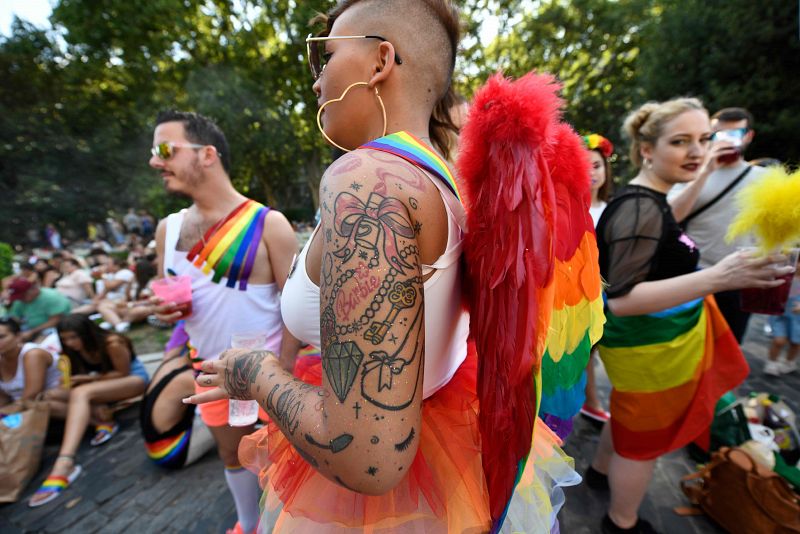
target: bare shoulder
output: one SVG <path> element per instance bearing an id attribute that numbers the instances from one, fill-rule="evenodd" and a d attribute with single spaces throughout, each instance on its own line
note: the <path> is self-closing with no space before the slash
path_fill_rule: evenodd
<path id="1" fill-rule="evenodd" d="M 110 334 L 106 339 L 105 345 L 108 352 L 117 351 L 122 351 L 122 350 L 130 352 L 131 349 L 129 340 L 120 335 L 116 334 Z"/>
<path id="2" fill-rule="evenodd" d="M 297 238 L 293 227 L 286 217 L 279 211 L 270 209 L 265 218 L 264 231 L 262 237 L 262 242 L 265 243 L 269 254 L 287 255 L 291 258 L 297 251 L 298 247 Z"/>
<path id="3" fill-rule="evenodd" d="M 447 240 L 447 216 L 441 195 L 429 176 L 414 164 L 396 155 L 372 149 L 361 149 L 349 153 L 336 160 L 325 173 L 320 185 L 320 207 L 323 212 L 345 218 L 352 210 L 376 210 L 376 215 L 392 225 L 392 214 L 401 209 L 410 224 L 410 229 L 399 228 L 408 236 L 418 240 L 423 263 L 432 263 L 444 250 Z"/>
<path id="4" fill-rule="evenodd" d="M 293 232 L 291 224 L 282 212 L 271 208 L 265 217 L 265 227 L 271 230 L 280 232 L 284 234 L 287 232 Z"/>
<path id="5" fill-rule="evenodd" d="M 48 366 L 53 363 L 54 358 L 51 353 L 44 349 L 40 348 L 35 348 L 26 352 L 23 358 L 25 365 L 43 365 Z"/>

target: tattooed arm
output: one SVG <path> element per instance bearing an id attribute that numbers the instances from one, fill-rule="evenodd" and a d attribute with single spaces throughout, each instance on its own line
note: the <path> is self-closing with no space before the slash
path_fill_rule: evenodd
<path id="1" fill-rule="evenodd" d="M 371 159 L 359 151 L 340 158 L 348 171 L 337 173 L 335 166 L 326 173 L 321 184 L 322 218 L 322 266 L 320 276 L 323 385 L 317 388 L 301 382 L 282 369 L 275 358 L 264 353 L 229 352 L 222 362 L 205 362 L 204 369 L 225 376 L 225 388 L 232 397 L 257 399 L 307 462 L 331 480 L 366 495 L 386 493 L 404 477 L 416 454 L 420 432 L 424 354 L 424 308 L 419 247 L 420 224 L 409 214 L 428 192 L 398 185 L 416 179 L 416 169 L 397 164 L 387 172 L 387 162 Z M 199 377 L 200 385 L 220 384 L 222 379 L 213 374 Z M 417 199 L 409 201 L 411 191 Z"/>

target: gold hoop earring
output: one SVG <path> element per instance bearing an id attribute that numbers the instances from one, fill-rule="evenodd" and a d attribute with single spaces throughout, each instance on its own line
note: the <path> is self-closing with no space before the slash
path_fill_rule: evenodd
<path id="1" fill-rule="evenodd" d="M 347 149 L 338 144 L 329 137 L 325 132 L 321 122 L 321 115 L 324 108 L 330 104 L 342 101 L 351 89 L 357 86 L 368 86 L 368 82 L 355 82 L 345 89 L 339 98 L 329 100 L 323 103 L 320 107 L 317 114 L 317 122 L 318 128 L 328 143 L 345 152 L 349 152 L 354 149 Z M 382 112 L 383 124 L 383 132 L 381 137 L 385 136 L 387 131 L 387 119 L 385 106 L 379 93 L 377 87 L 374 87 L 374 91 Z"/>

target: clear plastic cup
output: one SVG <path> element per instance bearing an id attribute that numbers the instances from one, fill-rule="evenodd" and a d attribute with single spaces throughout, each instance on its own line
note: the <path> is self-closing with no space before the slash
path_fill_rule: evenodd
<path id="1" fill-rule="evenodd" d="M 181 312 L 179 319 L 184 319 L 188 317 L 192 314 L 192 280 L 190 276 L 184 275 L 178 276 L 170 276 L 152 281 L 150 286 L 154 294 L 165 302 L 174 302 L 176 305 L 176 310 Z"/>
<path id="2" fill-rule="evenodd" d="M 794 273 L 789 273 L 779 278 L 785 279 L 785 283 L 779 286 L 770 288 L 746 288 L 740 290 L 740 303 L 742 311 L 754 313 L 773 315 L 782 315 L 786 307 Z M 772 267 L 797 266 L 798 256 L 800 249 L 792 248 L 782 254 L 788 257 L 787 261 L 775 263 Z M 757 254 L 757 249 L 743 246 L 740 250 L 750 253 Z"/>
<path id="3" fill-rule="evenodd" d="M 250 400 L 246 401 L 234 399 L 229 399 L 229 425 L 235 427 L 248 426 L 253 424 L 258 420 L 259 407 L 258 402 L 254 400 Z M 265 350 L 267 347 L 267 335 L 259 332 L 243 332 L 241 333 L 234 333 L 231 337 L 230 348 L 238 348 L 256 350 Z"/>

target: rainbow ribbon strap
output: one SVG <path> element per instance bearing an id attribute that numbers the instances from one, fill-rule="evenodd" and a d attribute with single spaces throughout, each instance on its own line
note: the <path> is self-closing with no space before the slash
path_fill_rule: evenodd
<path id="1" fill-rule="evenodd" d="M 240 290 L 245 291 L 254 264 L 257 250 L 263 231 L 265 218 L 270 208 L 248 199 L 231 212 L 228 216 L 218 222 L 207 231 L 202 240 L 197 242 L 188 254 L 187 259 L 206 274 L 214 271 L 212 282 L 219 283 L 228 272 L 227 287 L 234 288 L 238 280 Z"/>
<path id="2" fill-rule="evenodd" d="M 385 136 L 365 144 L 360 147 L 378 150 L 396 155 L 430 172 L 442 180 L 461 202 L 461 197 L 454 177 L 445 161 L 435 152 L 415 136 L 405 131 L 395 133 Z"/>

